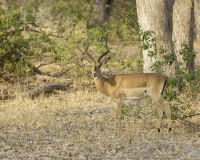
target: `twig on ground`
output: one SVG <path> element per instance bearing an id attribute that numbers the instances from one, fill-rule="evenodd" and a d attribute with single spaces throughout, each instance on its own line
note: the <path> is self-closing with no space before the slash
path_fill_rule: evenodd
<path id="1" fill-rule="evenodd" d="M 185 154 L 181 152 L 179 148 L 175 143 L 174 138 L 173 140 L 173 144 L 175 148 L 175 154 L 178 154 L 183 157 L 180 157 L 188 160 L 189 160 L 185 155 Z"/>
<path id="2" fill-rule="evenodd" d="M 149 142 L 145 139 L 146 142 L 150 145 L 157 151 L 161 154 L 164 154 L 162 152 Z"/>
<path id="3" fill-rule="evenodd" d="M 55 62 L 53 61 L 46 63 L 42 63 L 38 66 L 35 68 L 38 68 L 42 66 L 49 65 Z"/>
<path id="4" fill-rule="evenodd" d="M 197 114 L 192 114 L 187 116 L 181 117 L 179 118 L 185 119 L 189 117 L 189 118 L 200 115 L 200 113 L 195 113 Z"/>
<path id="5" fill-rule="evenodd" d="M 173 116 L 179 120 L 188 124 L 193 127 L 198 128 L 196 129 L 200 129 L 200 125 L 189 121 L 184 118 L 186 117 L 182 118 L 184 117 L 179 117 L 173 114 L 171 115 Z M 190 117 L 200 115 L 200 113 L 198 113 L 193 115 L 187 116 Z"/>

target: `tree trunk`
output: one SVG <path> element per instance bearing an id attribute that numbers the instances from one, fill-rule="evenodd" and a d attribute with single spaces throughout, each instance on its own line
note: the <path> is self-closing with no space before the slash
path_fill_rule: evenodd
<path id="1" fill-rule="evenodd" d="M 169 14 L 169 12 L 171 8 L 166 6 L 168 6 L 171 4 L 166 0 L 155 0 L 151 1 L 141 0 L 136 0 L 137 8 L 138 20 L 140 27 L 140 28 L 143 32 L 148 30 L 156 32 L 155 33 L 155 37 L 153 38 L 157 38 L 156 43 L 156 47 L 152 48 L 152 47 L 142 51 L 144 63 L 143 70 L 145 72 L 152 72 L 151 66 L 157 61 L 162 60 L 162 55 L 157 54 L 156 59 L 155 56 L 153 58 L 148 56 L 151 51 L 156 52 L 157 52 L 156 48 L 163 48 L 170 51 L 173 55 L 173 47 L 171 37 L 171 32 L 172 28 L 171 17 Z M 164 68 L 166 74 L 169 75 L 173 73 L 174 71 L 174 67 L 172 66 Z M 165 38 L 162 41 L 161 38 Z"/>
<path id="2" fill-rule="evenodd" d="M 194 74 L 194 60 L 190 62 L 186 62 L 183 60 L 183 56 L 179 53 L 181 49 L 181 45 L 184 44 L 185 44 L 189 47 L 191 51 L 193 51 L 194 27 L 194 4 L 193 0 L 176 0 L 173 7 L 173 26 L 172 39 L 174 44 L 174 48 L 175 54 L 177 58 L 178 64 L 179 65 L 178 68 L 187 68 L 189 73 Z"/>
<path id="3" fill-rule="evenodd" d="M 93 25 L 96 27 L 103 27 L 103 25 L 104 23 L 109 21 L 109 19 L 111 11 L 114 1 L 115 0 L 95 0 L 94 7 L 93 21 Z"/>
<path id="4" fill-rule="evenodd" d="M 193 51 L 193 28 L 194 28 L 193 24 L 194 20 L 193 16 L 194 14 L 194 10 L 193 6 L 194 4 L 193 0 L 157 0 L 151 1 L 141 0 L 137 0 L 137 6 L 138 20 L 140 27 L 144 32 L 150 30 L 155 32 L 155 36 L 157 39 L 156 43 L 156 47 L 154 48 L 154 52 L 159 52 L 158 48 L 165 48 L 174 55 L 176 59 L 176 63 L 169 68 L 164 68 L 166 75 L 173 75 L 176 69 L 187 67 L 189 72 L 190 73 L 194 73 L 194 62 L 183 62 L 182 57 L 179 52 L 181 48 L 182 42 L 189 46 L 190 50 Z M 144 72 L 152 72 L 151 67 L 156 61 L 163 61 L 163 55 L 159 55 L 159 53 L 157 57 L 152 58 L 147 55 L 151 52 L 152 48 L 147 49 L 142 51 L 144 63 Z M 162 37 L 165 41 L 159 41 Z"/>
<path id="5" fill-rule="evenodd" d="M 91 19 L 91 22 L 88 21 L 87 26 L 88 31 L 90 30 L 92 32 L 88 32 L 87 36 L 88 40 L 96 47 L 97 47 L 100 53 L 102 52 L 102 48 L 106 47 L 107 46 L 108 36 L 107 31 L 105 25 L 107 21 L 108 24 L 110 16 L 110 15 L 114 1 L 115 0 L 95 0 L 93 8 L 93 11 L 92 18 L 88 18 Z"/>
<path id="6" fill-rule="evenodd" d="M 200 0 L 194 0 L 194 11 L 195 25 L 195 40 L 200 41 Z"/>

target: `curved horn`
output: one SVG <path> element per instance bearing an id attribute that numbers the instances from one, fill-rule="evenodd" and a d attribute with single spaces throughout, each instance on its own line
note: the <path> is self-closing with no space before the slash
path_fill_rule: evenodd
<path id="1" fill-rule="evenodd" d="M 107 44 L 107 38 L 106 41 L 106 52 L 104 53 L 98 58 L 98 62 L 100 62 L 101 58 L 105 56 L 105 55 L 109 53 L 109 50 Z"/>
<path id="2" fill-rule="evenodd" d="M 89 45 L 87 42 L 87 46 L 84 52 L 84 54 L 88 55 L 89 58 L 93 61 L 95 61 L 93 57 L 91 56 L 92 55 L 87 52 Z"/>
<path id="3" fill-rule="evenodd" d="M 87 51 L 89 47 L 89 46 L 88 42 L 86 48 L 84 51 L 81 50 L 79 44 L 78 46 L 80 53 L 81 51 L 83 55 L 83 57 L 85 53 L 92 61 L 96 61 L 94 59 Z"/>

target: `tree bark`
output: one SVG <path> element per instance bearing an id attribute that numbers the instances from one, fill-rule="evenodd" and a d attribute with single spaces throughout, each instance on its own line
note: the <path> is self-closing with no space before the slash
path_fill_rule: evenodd
<path id="1" fill-rule="evenodd" d="M 190 62 L 183 62 L 182 57 L 179 53 L 181 49 L 181 44 L 183 43 L 189 46 L 190 50 L 193 51 L 193 42 L 194 16 L 193 18 L 194 12 L 194 4 L 193 0 L 156 0 L 152 1 L 140 0 L 136 0 L 137 5 L 138 21 L 141 29 L 144 31 L 150 30 L 155 32 L 155 38 L 157 38 L 156 44 L 156 48 L 154 48 L 154 53 L 159 51 L 156 49 L 162 48 L 166 49 L 175 56 L 176 60 L 175 64 L 168 68 L 168 67 L 164 68 L 166 75 L 173 75 L 176 69 L 183 68 L 187 67 L 189 73 L 194 74 L 194 61 Z M 152 58 L 147 55 L 151 52 L 152 48 L 147 49 L 142 51 L 144 63 L 144 72 L 152 72 L 151 67 L 156 61 L 163 61 L 163 55 Z M 159 41 L 162 37 L 165 41 Z"/>
<path id="2" fill-rule="evenodd" d="M 194 0 L 194 11 L 195 25 L 195 40 L 200 41 L 200 0 Z"/>
<path id="3" fill-rule="evenodd" d="M 148 49 L 142 51 L 144 63 L 143 70 L 145 72 L 152 72 L 151 67 L 155 62 L 156 61 L 162 60 L 162 55 L 157 54 L 156 58 L 154 57 L 150 57 L 148 56 L 149 52 L 154 51 L 152 52 L 157 52 L 157 48 L 163 48 L 170 51 L 173 55 L 173 47 L 171 37 L 172 24 L 170 15 L 167 15 L 171 12 L 170 8 L 171 9 L 169 5 L 172 5 L 166 0 L 156 0 L 152 1 L 140 0 L 136 0 L 137 8 L 138 20 L 140 27 L 140 28 L 143 32 L 148 30 L 156 32 L 155 33 L 155 38 L 157 39 L 156 44 L 156 48 L 148 48 Z M 173 66 L 164 68 L 166 75 L 169 75 L 174 73 L 174 67 Z"/>
<path id="4" fill-rule="evenodd" d="M 89 18 L 90 22 L 88 21 L 87 25 L 87 29 L 90 30 L 90 29 L 93 30 L 94 28 L 94 32 L 92 30 L 91 35 L 88 31 L 89 34 L 87 34 L 88 40 L 93 43 L 93 44 L 99 48 L 104 47 L 106 47 L 108 39 L 107 28 L 105 24 L 110 22 L 109 21 L 110 15 L 114 1 L 115 0 L 95 0 L 93 8 L 93 11 L 92 18 Z M 94 34 L 95 31 L 96 35 Z"/>
<path id="5" fill-rule="evenodd" d="M 194 74 L 194 60 L 191 62 L 185 62 L 182 55 L 180 55 L 181 45 L 184 44 L 188 45 L 188 46 L 192 52 L 193 51 L 193 47 L 194 31 L 194 4 L 193 0 L 176 0 L 173 7 L 173 26 L 172 39 L 174 44 L 174 48 L 175 54 L 177 58 L 177 64 L 179 65 L 178 68 L 187 68 L 189 73 L 192 74 Z"/>
<path id="6" fill-rule="evenodd" d="M 93 26 L 98 27 L 103 27 L 103 25 L 104 23 L 109 21 L 109 19 L 112 8 L 114 1 L 115 0 L 95 0 L 94 7 L 93 22 Z"/>

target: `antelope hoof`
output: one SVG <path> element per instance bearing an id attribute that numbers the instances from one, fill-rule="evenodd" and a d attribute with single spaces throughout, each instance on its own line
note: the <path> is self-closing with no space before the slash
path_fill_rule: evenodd
<path id="1" fill-rule="evenodd" d="M 158 130 L 158 133 L 160 133 L 160 128 L 156 129 Z"/>
<path id="2" fill-rule="evenodd" d="M 170 128 L 168 129 L 169 133 L 172 129 Z"/>

